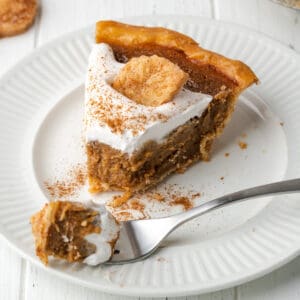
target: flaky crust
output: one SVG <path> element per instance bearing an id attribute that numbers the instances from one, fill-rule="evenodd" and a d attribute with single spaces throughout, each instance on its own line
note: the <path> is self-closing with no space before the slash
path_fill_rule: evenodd
<path id="1" fill-rule="evenodd" d="M 238 94 L 253 83 L 257 82 L 258 79 L 252 70 L 247 65 L 242 62 L 237 60 L 233 60 L 208 50 L 202 48 L 191 38 L 182 34 L 165 28 L 157 27 L 146 27 L 129 25 L 113 21 L 99 21 L 96 25 L 96 42 L 98 43 L 103 42 L 112 45 L 133 47 L 137 46 L 153 44 L 168 48 L 175 48 L 179 51 L 184 52 L 187 58 L 197 64 L 202 65 L 208 65 L 213 67 L 235 83 L 234 93 Z"/>
<path id="2" fill-rule="evenodd" d="M 3 37 L 15 35 L 24 32 L 33 22 L 37 12 L 37 0 L 0 0 L 0 38 Z"/>

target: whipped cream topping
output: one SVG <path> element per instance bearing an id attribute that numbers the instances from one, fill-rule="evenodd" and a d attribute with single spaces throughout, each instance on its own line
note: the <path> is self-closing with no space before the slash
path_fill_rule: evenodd
<path id="1" fill-rule="evenodd" d="M 119 237 L 120 227 L 118 223 L 110 213 L 106 209 L 104 205 L 95 205 L 92 201 L 86 205 L 94 210 L 99 211 L 99 225 L 101 229 L 101 233 L 93 233 L 86 236 L 85 239 L 96 246 L 96 252 L 85 258 L 83 262 L 89 265 L 95 266 L 101 263 L 108 261 L 113 254 L 113 250 L 114 250 L 113 246 L 115 242 Z"/>
<path id="2" fill-rule="evenodd" d="M 98 141 L 126 153 L 131 154 L 142 146 L 146 142 L 152 140 L 160 142 L 173 130 L 195 116 L 200 116 L 213 98 L 209 95 L 196 93 L 183 89 L 174 97 L 172 101 L 156 107 L 145 106 L 137 103 L 116 91 L 111 86 L 112 81 L 124 65 L 116 61 L 112 50 L 109 45 L 103 43 L 94 45 L 89 58 L 89 65 L 86 82 L 85 103 L 85 116 L 86 142 Z"/>

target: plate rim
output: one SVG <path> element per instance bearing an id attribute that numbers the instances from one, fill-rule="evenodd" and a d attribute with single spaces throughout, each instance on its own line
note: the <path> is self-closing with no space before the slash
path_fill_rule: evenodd
<path id="1" fill-rule="evenodd" d="M 7 244 L 23 257 L 35 265 L 51 273 L 74 283 L 108 293 L 131 296 L 150 296 L 154 297 L 167 296 L 180 296 L 197 295 L 235 286 L 262 276 L 276 269 L 290 261 L 300 254 L 300 248 L 295 247 L 285 256 L 280 256 L 281 259 L 276 262 L 271 261 L 260 268 L 248 273 L 244 276 L 240 276 L 233 280 L 224 281 L 216 285 L 212 285 L 205 288 L 188 288 L 180 287 L 180 291 L 172 289 L 164 288 L 157 289 L 154 294 L 147 290 L 135 287 L 125 287 L 116 289 L 117 284 L 111 284 L 107 286 L 102 285 L 98 287 L 96 283 L 86 281 L 72 275 L 50 267 L 45 267 L 41 262 L 24 252 L 19 248 L 17 243 L 14 243 L 14 239 L 8 237 L 4 227 L 0 222 L 0 235 Z M 240 32 L 249 33 L 261 39 L 266 39 L 277 48 L 290 55 L 300 64 L 300 55 L 292 49 L 267 35 L 240 25 L 229 22 L 221 21 L 199 16 L 164 15 L 146 16 L 140 16 L 121 18 L 116 19 L 124 22 L 138 22 L 146 19 L 148 22 L 161 20 L 166 21 L 175 22 L 178 17 L 183 23 L 189 23 L 200 24 L 204 22 L 216 25 L 222 24 L 225 26 L 231 27 Z M 91 32 L 93 27 L 92 25 L 67 33 L 54 39 L 35 49 L 14 65 L 0 77 L 0 81 L 4 81 L 20 67 L 33 59 L 40 53 L 50 48 L 48 47 L 53 47 L 62 40 L 67 39 L 78 34 Z"/>

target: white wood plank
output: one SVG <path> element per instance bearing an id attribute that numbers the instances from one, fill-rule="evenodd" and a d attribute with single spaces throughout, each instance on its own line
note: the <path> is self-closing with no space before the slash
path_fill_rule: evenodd
<path id="1" fill-rule="evenodd" d="M 230 289 L 228 289 L 221 291 L 205 294 L 196 296 L 182 297 L 167 297 L 168 300 L 234 300 L 236 299 L 235 296 L 236 293 L 234 288 Z M 140 298 L 140 300 L 160 300 L 165 299 L 167 298 Z"/>
<path id="2" fill-rule="evenodd" d="M 96 299 L 101 300 L 130 300 L 126 297 L 114 296 L 102 293 L 70 283 L 66 281 L 59 279 L 51 274 L 45 272 L 41 272 L 41 270 L 30 265 L 28 269 L 29 276 L 26 283 L 26 294 L 25 299 L 28 300 L 50 299 L 61 300 L 83 300 L 92 300 Z M 138 300 L 138 297 L 134 297 L 129 299 L 132 300 Z"/>
<path id="3" fill-rule="evenodd" d="M 145 297 L 141 298 L 140 296 L 140 300 L 165 300 L 166 298 L 167 297 L 163 297 L 155 298 L 149 297 L 143 298 Z M 172 299 L 172 300 L 174 299 L 170 298 L 168 299 Z"/>
<path id="4" fill-rule="evenodd" d="M 268 0 L 254 0 L 250 1 L 246 0 L 215 0 L 215 17 L 220 20 L 224 20 L 229 21 L 243 25 L 259 31 L 274 38 L 281 42 L 298 51 L 300 51 L 300 17 L 298 11 L 283 7 Z"/>
<path id="5" fill-rule="evenodd" d="M 187 297 L 187 300 L 234 300 L 236 299 L 235 294 L 236 296 L 236 292 L 235 288 L 230 288 L 232 289 L 228 289 L 207 294 L 197 296 Z"/>
<path id="6" fill-rule="evenodd" d="M 96 299 L 103 300 L 101 299 L 114 300 L 130 300 L 126 297 L 115 296 L 102 293 L 76 285 L 75 285 L 63 280 L 59 280 L 55 277 L 45 272 L 42 273 L 37 269 L 30 265 L 29 270 L 30 276 L 28 280 L 30 283 L 27 284 L 26 291 L 26 295 L 25 299 L 31 300 L 40 299 L 70 300 L 69 299 L 75 300 L 79 299 L 92 300 Z M 138 300 L 138 296 L 137 298 L 129 298 L 134 300 Z"/>
<path id="7" fill-rule="evenodd" d="M 278 300 L 289 299 L 293 300 L 300 299 L 300 256 L 290 263 L 276 271 L 271 274 L 264 277 L 243 285 L 238 288 L 238 295 L 237 299 L 241 299 L 254 300 L 258 299 L 261 300 Z"/>
<path id="8" fill-rule="evenodd" d="M 8 299 L 15 300 L 20 299 L 20 297 L 23 293 L 21 282 L 23 279 L 22 264 L 22 259 L 12 250 L 7 246 L 4 240 L 0 236 L 0 264 L 1 268 L 0 275 L 0 300 L 4 300 Z"/>

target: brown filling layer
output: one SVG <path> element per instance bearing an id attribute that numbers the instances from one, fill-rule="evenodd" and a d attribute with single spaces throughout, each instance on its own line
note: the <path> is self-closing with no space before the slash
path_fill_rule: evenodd
<path id="1" fill-rule="evenodd" d="M 186 84 L 186 88 L 195 92 L 200 92 L 212 95 L 218 94 L 223 86 L 233 90 L 237 87 L 237 83 L 216 69 L 213 65 L 205 64 L 201 64 L 199 61 L 188 59 L 183 51 L 178 49 L 165 47 L 163 46 L 152 44 L 146 44 L 136 45 L 133 47 L 110 44 L 118 61 L 123 63 L 129 61 L 127 60 L 133 57 L 137 57 L 143 55 L 150 56 L 155 54 L 166 58 L 176 64 L 189 75 L 189 79 Z"/>
<path id="2" fill-rule="evenodd" d="M 205 160 L 209 159 L 209 154 L 213 139 L 220 134 L 233 110 L 235 98 L 230 92 L 224 91 L 215 96 L 215 97 L 201 117 L 195 117 L 169 134 L 162 144 L 154 141 L 150 141 L 140 150 L 129 157 L 128 155 L 107 145 L 95 141 L 87 144 L 88 164 L 91 191 L 117 190 L 132 191 L 141 190 L 152 186 L 159 182 L 168 175 L 176 171 L 181 171 L 193 163 L 201 159 Z"/>

